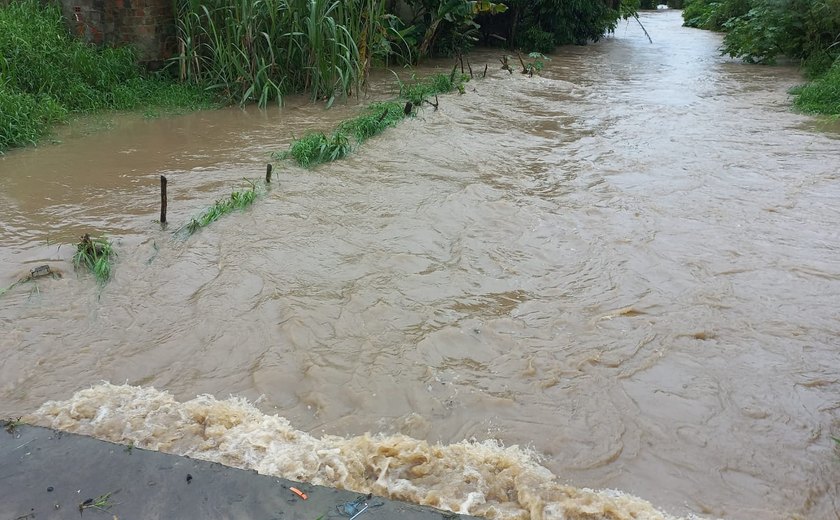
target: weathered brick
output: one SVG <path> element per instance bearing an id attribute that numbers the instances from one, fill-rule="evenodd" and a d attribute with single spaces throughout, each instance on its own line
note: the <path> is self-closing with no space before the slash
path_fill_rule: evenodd
<path id="1" fill-rule="evenodd" d="M 99 44 L 111 45 L 129 43 L 138 49 L 140 59 L 144 61 L 159 61 L 170 57 L 174 51 L 174 18 L 172 0 L 61 0 L 63 11 L 71 31 L 86 41 Z"/>

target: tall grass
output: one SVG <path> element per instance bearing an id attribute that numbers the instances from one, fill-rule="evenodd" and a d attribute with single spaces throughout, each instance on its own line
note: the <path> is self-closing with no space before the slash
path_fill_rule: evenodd
<path id="1" fill-rule="evenodd" d="M 128 47 L 98 49 L 74 39 L 65 26 L 59 8 L 51 3 L 43 5 L 37 0 L 16 0 L 5 5 L 0 2 L 0 153 L 12 147 L 33 144 L 47 132 L 50 125 L 64 121 L 72 114 L 102 109 L 132 109 L 147 105 L 200 107 L 211 105 L 207 93 L 193 86 L 179 85 L 162 77 L 145 75 L 137 65 L 134 52 Z"/>
<path id="2" fill-rule="evenodd" d="M 181 78 L 192 83 L 206 85 L 240 104 L 255 102 L 262 106 L 290 92 L 309 91 L 314 99 L 333 100 L 344 97 L 359 89 L 369 69 L 372 59 L 389 51 L 387 43 L 391 29 L 385 23 L 385 0 L 177 0 L 179 55 L 177 59 Z"/>

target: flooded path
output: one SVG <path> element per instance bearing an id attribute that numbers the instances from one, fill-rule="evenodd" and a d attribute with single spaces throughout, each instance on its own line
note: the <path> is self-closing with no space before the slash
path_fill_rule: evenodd
<path id="1" fill-rule="evenodd" d="M 328 111 L 292 100 L 284 110 L 224 110 L 168 119 L 123 118 L 104 130 L 0 158 L 0 283 L 4 287 L 36 264 L 70 258 L 69 243 L 88 230 L 115 236 L 120 254 L 113 280 L 100 291 L 89 277 L 71 274 L 0 296 L 0 414 L 20 415 L 104 380 L 169 391 L 182 402 L 202 393 L 242 396 L 311 435 L 381 432 L 448 444 L 474 438 L 532 447 L 561 482 L 580 487 L 619 489 L 643 497 L 673 514 L 698 513 L 735 519 L 836 518 L 840 513 L 840 463 L 829 436 L 840 434 L 840 210 L 840 134 L 817 130 L 813 119 L 790 112 L 787 89 L 802 80 L 793 68 L 747 66 L 718 57 L 719 35 L 681 27 L 677 11 L 643 14 L 653 45 L 634 24 L 621 24 L 614 35 L 596 45 L 560 49 L 539 78 L 497 71 L 497 52 L 477 53 L 472 63 L 490 62 L 488 79 L 468 83 L 466 95 L 444 97 L 438 112 L 427 109 L 344 160 L 307 171 L 282 164 L 278 183 L 251 210 L 225 218 L 184 241 L 157 226 L 158 175 L 170 177 L 170 220 L 175 228 L 248 178 L 260 178 L 267 156 L 310 128 L 326 129 L 355 111 L 353 105 Z"/>

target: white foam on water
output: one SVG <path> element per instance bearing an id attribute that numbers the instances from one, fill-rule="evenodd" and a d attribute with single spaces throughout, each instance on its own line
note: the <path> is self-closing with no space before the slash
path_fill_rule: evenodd
<path id="1" fill-rule="evenodd" d="M 657 520 L 674 519 L 641 499 L 615 490 L 597 491 L 562 485 L 548 469 L 539 464 L 534 453 L 516 446 L 506 447 L 495 441 L 474 442 L 464 441 L 447 445 L 432 444 L 403 435 L 368 434 L 349 438 L 334 436 L 316 437 L 295 429 L 283 416 L 266 415 L 242 398 L 219 400 L 207 394 L 186 402 L 177 402 L 171 394 L 156 389 L 104 383 L 78 392 L 66 401 L 48 401 L 26 419 L 33 424 L 86 435 L 117 443 L 132 443 L 137 447 L 193 457 L 284 478 L 367 493 L 492 519 L 637 520 Z"/>

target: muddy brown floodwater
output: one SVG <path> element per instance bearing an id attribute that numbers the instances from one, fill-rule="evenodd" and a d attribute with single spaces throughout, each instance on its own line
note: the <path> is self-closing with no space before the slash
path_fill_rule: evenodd
<path id="1" fill-rule="evenodd" d="M 292 98 L 284 109 L 229 109 L 158 120 L 134 116 L 95 119 L 63 131 L 60 142 L 0 157 L 0 285 L 7 286 L 32 267 L 47 262 L 66 271 L 64 278 L 19 286 L 0 297 L 0 413 L 23 415 L 103 380 L 144 389 L 99 386 L 64 421 L 100 419 L 111 408 L 90 404 L 127 391 L 135 408 L 159 408 L 163 389 L 183 403 L 202 393 L 253 400 L 261 413 L 282 415 L 297 429 L 316 435 L 405 434 L 404 443 L 495 439 L 534 450 L 561 482 L 580 487 L 621 489 L 674 514 L 697 513 L 734 519 L 837 518 L 840 512 L 840 461 L 830 437 L 840 431 L 840 134 L 790 110 L 789 88 L 802 80 L 794 67 L 752 67 L 719 56 L 720 35 L 680 27 L 679 11 L 643 14 L 653 45 L 633 22 L 596 45 L 558 49 L 540 78 L 498 71 L 497 52 L 474 53 L 472 64 L 490 63 L 488 78 L 469 83 L 466 94 L 443 97 L 438 112 L 429 108 L 339 162 L 308 170 L 280 163 L 276 185 L 249 210 L 225 218 L 184 241 L 171 231 L 248 178 L 261 178 L 267 156 L 310 128 L 326 129 L 359 110 L 355 104 L 328 110 Z M 115 238 L 119 254 L 114 279 L 100 290 L 88 275 L 74 275 L 68 262 L 75 237 L 86 231 Z M 160 174 L 169 176 L 171 228 L 162 232 L 156 223 Z M 374 97 L 386 96 L 394 81 L 386 73 L 374 81 Z M 145 425 L 136 421 L 118 428 L 128 438 Z M 71 401 L 38 413 L 59 417 Z M 493 478 L 503 467 L 477 478 Z"/>

